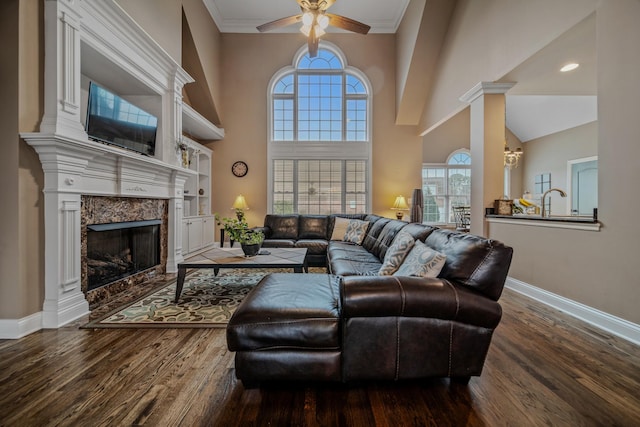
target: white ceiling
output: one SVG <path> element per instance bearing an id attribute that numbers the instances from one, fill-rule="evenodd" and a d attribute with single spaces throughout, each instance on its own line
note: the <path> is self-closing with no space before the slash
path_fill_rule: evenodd
<path id="1" fill-rule="evenodd" d="M 596 45 L 596 32 L 595 18 L 593 14 L 560 36 L 506 75 L 501 81 L 518 82 L 507 94 L 507 127 L 523 142 L 568 129 L 597 120 Z M 560 68 L 570 62 L 575 62 L 581 64 L 576 70 L 564 73 L 560 72 Z"/>
<path id="2" fill-rule="evenodd" d="M 256 26 L 281 18 L 299 14 L 300 8 L 295 0 L 203 0 L 220 31 L 228 33 L 257 33 Z M 410 0 L 337 0 L 329 9 L 330 13 L 344 16 L 371 26 L 370 33 L 395 33 L 401 21 Z M 299 30 L 299 26 L 294 25 L 271 32 L 295 32 Z M 329 31 L 343 31 L 330 27 Z"/>

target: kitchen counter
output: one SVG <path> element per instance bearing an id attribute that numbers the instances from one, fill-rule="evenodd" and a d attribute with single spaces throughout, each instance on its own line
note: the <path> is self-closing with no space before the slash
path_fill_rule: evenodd
<path id="1" fill-rule="evenodd" d="M 574 229 L 590 231 L 599 231 L 601 227 L 601 223 L 596 219 L 592 217 L 580 216 L 558 216 L 542 217 L 539 215 L 518 214 L 514 215 L 501 215 L 489 214 L 485 216 L 489 223 L 498 223 L 517 224 L 529 226 L 536 226 L 557 228 Z"/>

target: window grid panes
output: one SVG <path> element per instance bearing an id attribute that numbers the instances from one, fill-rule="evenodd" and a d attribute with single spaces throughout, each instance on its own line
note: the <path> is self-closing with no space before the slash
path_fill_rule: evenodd
<path id="1" fill-rule="evenodd" d="M 425 165 L 422 170 L 422 184 L 424 204 L 424 210 L 423 221 L 429 223 L 455 223 L 451 207 L 458 206 L 470 206 L 471 158 L 467 152 L 453 154 L 449 159 L 447 164 L 441 165 Z"/>
<path id="2" fill-rule="evenodd" d="M 273 160 L 273 213 L 278 214 L 296 213 L 305 214 L 359 213 L 366 213 L 367 192 L 366 179 L 367 173 L 365 160 Z"/>
<path id="3" fill-rule="evenodd" d="M 300 74 L 298 78 L 298 141 L 338 141 L 342 140 L 342 97 L 343 75 Z"/>
<path id="4" fill-rule="evenodd" d="M 345 71 L 341 61 L 331 52 L 321 49 L 315 59 L 306 55 L 301 58 L 296 71 L 281 78 L 274 86 L 272 94 L 273 100 L 273 123 L 272 140 L 277 141 L 368 141 L 368 95 L 366 87 L 359 78 Z"/>
<path id="5" fill-rule="evenodd" d="M 293 99 L 279 99 L 277 98 L 273 100 L 273 126 L 274 140 L 289 140 L 293 139 L 294 131 L 294 103 Z"/>

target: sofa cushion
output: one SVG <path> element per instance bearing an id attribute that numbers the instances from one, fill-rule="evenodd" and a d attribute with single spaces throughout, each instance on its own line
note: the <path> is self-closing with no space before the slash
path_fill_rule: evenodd
<path id="1" fill-rule="evenodd" d="M 415 240 L 421 240 L 423 243 L 427 237 L 435 230 L 439 228 L 419 223 L 408 223 L 401 231 L 406 232 L 413 236 Z"/>
<path id="2" fill-rule="evenodd" d="M 383 264 L 378 273 L 380 275 L 390 275 L 397 271 L 404 260 L 415 244 L 415 240 L 412 235 L 404 231 L 400 231 L 387 251 L 384 258 Z"/>
<path id="3" fill-rule="evenodd" d="M 333 274 L 339 276 L 352 276 L 356 275 L 377 276 L 381 265 L 380 261 L 357 261 L 345 259 L 333 260 L 329 267 L 329 271 Z"/>
<path id="4" fill-rule="evenodd" d="M 265 239 L 264 241 L 263 239 L 262 247 L 283 248 L 291 248 L 295 247 L 296 241 L 291 239 Z"/>
<path id="5" fill-rule="evenodd" d="M 446 256 L 430 248 L 420 241 L 416 241 L 414 246 L 408 254 L 399 268 L 393 275 L 400 276 L 414 276 L 436 278 L 444 266 Z"/>
<path id="6" fill-rule="evenodd" d="M 373 246 L 369 251 L 375 255 L 382 262 L 384 259 L 387 251 L 393 242 L 398 233 L 407 225 L 407 223 L 399 220 L 390 220 L 385 225 L 380 232 Z"/>
<path id="7" fill-rule="evenodd" d="M 275 239 L 298 239 L 298 215 L 274 215 L 270 214 L 266 215 L 264 225 L 270 228 L 269 237 Z"/>
<path id="8" fill-rule="evenodd" d="M 327 256 L 329 263 L 333 262 L 335 260 L 350 260 L 358 262 L 371 262 L 380 264 L 380 261 L 376 257 L 361 246 L 360 246 L 345 242 L 330 241 L 327 252 Z"/>
<path id="9" fill-rule="evenodd" d="M 299 229 L 298 239 L 327 239 L 327 234 L 329 217 L 325 215 L 299 215 L 298 227 Z"/>
<path id="10" fill-rule="evenodd" d="M 349 221 L 343 240 L 354 244 L 361 245 L 365 237 L 365 236 L 370 222 L 359 220 L 354 219 Z"/>
<path id="11" fill-rule="evenodd" d="M 295 242 L 294 247 L 299 248 L 307 248 L 307 255 L 322 255 L 326 254 L 328 244 L 327 240 L 321 239 L 301 239 Z"/>
<path id="12" fill-rule="evenodd" d="M 227 327 L 227 343 L 230 351 L 293 349 L 303 350 L 308 349 L 340 349 L 340 324 L 339 317 L 340 309 L 339 278 L 325 274 L 308 274 L 274 273 L 264 277 L 247 296 L 232 315 Z"/>
<path id="13" fill-rule="evenodd" d="M 349 224 L 350 220 L 351 219 L 339 217 L 335 217 L 334 221 L 333 230 L 331 236 L 331 240 L 341 241 L 343 240 Z"/>
<path id="14" fill-rule="evenodd" d="M 361 245 L 371 253 L 377 241 L 379 235 L 384 227 L 391 219 L 381 217 L 371 224 L 368 231 L 363 243 Z"/>

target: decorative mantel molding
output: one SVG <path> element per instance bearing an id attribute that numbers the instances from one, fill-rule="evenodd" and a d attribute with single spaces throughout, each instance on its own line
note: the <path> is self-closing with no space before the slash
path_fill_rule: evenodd
<path id="1" fill-rule="evenodd" d="M 177 272 L 177 264 L 183 260 L 182 242 L 183 191 L 186 180 L 196 172 L 182 168 L 175 150 L 175 141 L 182 136 L 182 87 L 193 80 L 169 54 L 161 47 L 113 0 L 45 0 L 45 55 L 44 112 L 39 132 L 21 134 L 22 138 L 38 152 L 44 173 L 45 277 L 45 296 L 40 320 L 42 328 L 57 328 L 88 313 L 89 306 L 81 287 L 81 196 L 86 195 L 168 199 L 167 272 Z M 114 90 L 134 89 L 132 95 L 141 95 L 153 98 L 159 119 L 155 158 L 89 140 L 82 123 L 82 79 L 110 79 Z M 36 317 L 29 319 L 29 328 L 36 321 Z"/>

